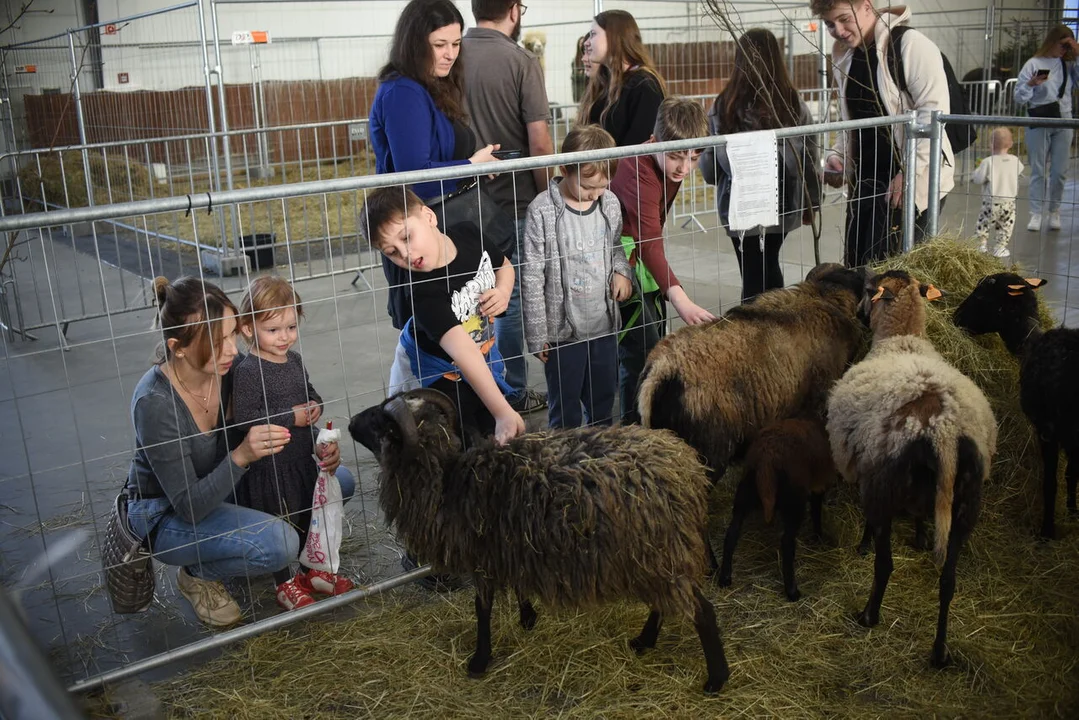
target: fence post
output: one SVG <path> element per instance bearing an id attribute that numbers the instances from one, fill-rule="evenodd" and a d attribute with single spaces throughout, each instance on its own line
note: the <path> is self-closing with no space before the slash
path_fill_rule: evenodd
<path id="1" fill-rule="evenodd" d="M 594 15 L 597 15 L 603 12 L 603 0 L 594 0 Z"/>
<path id="2" fill-rule="evenodd" d="M 903 190 L 903 252 L 908 252 L 914 248 L 915 226 L 917 210 L 915 200 L 917 166 L 917 145 L 919 130 L 916 113 L 912 112 L 909 122 L 905 126 L 905 152 Z"/>
<path id="3" fill-rule="evenodd" d="M 207 111 L 208 129 L 212 136 L 216 131 L 216 124 L 213 103 L 213 92 L 210 79 L 211 71 L 206 43 L 204 0 L 197 0 L 198 22 L 198 32 L 203 62 L 203 71 Z M 213 189 L 220 190 L 220 170 L 216 140 L 211 137 L 210 148 L 211 157 L 209 158 L 213 177 L 211 185 Z"/>
<path id="4" fill-rule="evenodd" d="M 943 157 L 942 139 L 943 135 L 943 124 L 940 119 L 941 110 L 932 110 L 929 130 L 930 132 L 930 144 L 928 178 L 928 198 L 926 236 L 931 238 L 937 235 L 939 225 L 940 195 L 940 174 Z"/>
<path id="5" fill-rule="evenodd" d="M 788 21 L 786 33 L 786 56 L 789 76 L 793 79 L 795 75 L 795 62 L 794 43 L 795 39 L 794 24 Z"/>
<path id="6" fill-rule="evenodd" d="M 69 30 L 67 34 L 71 65 L 72 93 L 75 105 L 77 126 L 79 137 L 79 142 L 82 146 L 81 153 L 88 205 L 94 206 L 94 199 L 88 152 L 85 147 L 88 143 L 82 104 L 79 80 L 80 68 L 75 54 L 74 37 L 74 30 Z"/>

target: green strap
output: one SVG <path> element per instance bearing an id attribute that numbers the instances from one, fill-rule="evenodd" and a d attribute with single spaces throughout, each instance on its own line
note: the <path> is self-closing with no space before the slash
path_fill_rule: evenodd
<path id="1" fill-rule="evenodd" d="M 648 271 L 640 257 L 638 257 L 636 262 L 634 268 L 642 293 L 650 293 L 659 291 L 659 287 L 652 274 Z M 630 236 L 621 236 L 622 245 L 628 259 L 632 259 L 636 246 L 635 240 Z"/>

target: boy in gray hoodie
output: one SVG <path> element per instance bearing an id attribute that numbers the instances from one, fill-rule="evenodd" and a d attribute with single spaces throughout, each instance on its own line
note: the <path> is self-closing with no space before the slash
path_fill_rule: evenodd
<path id="1" fill-rule="evenodd" d="M 528 208 L 521 263 L 521 288 L 527 348 L 546 365 L 550 428 L 577 427 L 583 424 L 611 424 L 617 381 L 617 334 L 620 324 L 619 302 L 631 296 L 630 268 L 621 243 L 622 218 L 618 200 L 606 191 L 617 161 L 562 167 L 563 177 L 553 178 L 548 189 L 536 197 Z M 614 138 L 599 126 L 591 125 L 573 129 L 563 142 L 562 153 L 615 148 Z"/>

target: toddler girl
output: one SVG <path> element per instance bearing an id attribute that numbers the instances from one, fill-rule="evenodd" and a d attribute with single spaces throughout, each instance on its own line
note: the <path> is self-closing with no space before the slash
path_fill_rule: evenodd
<path id="1" fill-rule="evenodd" d="M 254 462 L 234 489 L 236 504 L 280 516 L 295 527 L 300 536 L 300 549 L 304 546 L 311 518 L 312 497 L 320 467 L 337 474 L 345 501 L 354 493 L 355 482 L 348 470 L 338 466 L 339 456 L 335 445 L 328 451 L 323 450 L 317 463 L 314 458 L 317 429 L 313 427 L 322 415 L 321 398 L 312 386 L 299 354 L 292 350 L 298 336 L 298 320 L 303 314 L 300 298 L 286 280 L 278 277 L 262 276 L 252 282 L 240 306 L 239 327 L 250 348 L 250 353 L 235 365 L 233 398 L 235 422 L 242 425 L 271 422 L 292 429 L 292 441 L 278 453 Z M 290 610 L 314 603 L 313 593 L 337 595 L 353 588 L 351 580 L 326 571 L 309 569 L 302 565 L 294 577 L 288 567 L 274 574 L 278 605 Z M 296 430 L 309 427 L 309 433 Z"/>

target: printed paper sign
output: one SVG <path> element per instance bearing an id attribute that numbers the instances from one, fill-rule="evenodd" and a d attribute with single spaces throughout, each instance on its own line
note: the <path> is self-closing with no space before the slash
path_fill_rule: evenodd
<path id="1" fill-rule="evenodd" d="M 271 42 L 269 31 L 236 31 L 232 33 L 232 45 L 268 44 Z"/>
<path id="2" fill-rule="evenodd" d="M 35 74 L 37 71 L 36 65 L 16 65 L 14 69 L 15 74 Z"/>
<path id="3" fill-rule="evenodd" d="M 777 141 L 774 131 L 760 131 L 729 135 L 726 148 L 732 177 L 729 213 L 729 225 L 732 230 L 742 231 L 779 225 L 779 192 Z"/>

